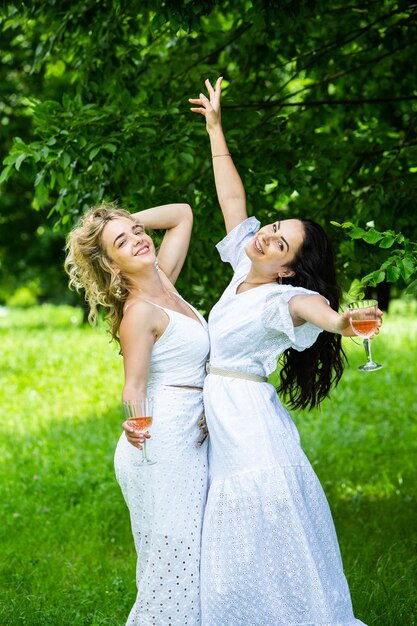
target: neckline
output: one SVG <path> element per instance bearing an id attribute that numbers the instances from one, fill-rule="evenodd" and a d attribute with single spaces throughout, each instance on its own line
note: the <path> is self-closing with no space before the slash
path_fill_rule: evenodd
<path id="1" fill-rule="evenodd" d="M 239 293 L 237 293 L 237 289 L 245 282 L 241 279 L 236 286 L 234 284 L 232 290 L 234 297 L 238 297 L 245 294 L 250 292 L 255 291 L 262 287 L 274 285 L 274 287 L 281 287 L 283 286 L 278 283 L 274 282 L 263 283 Z"/>
<path id="2" fill-rule="evenodd" d="M 197 323 L 200 327 L 204 329 L 205 327 L 200 319 L 197 319 L 198 315 L 199 315 L 194 307 L 187 302 L 181 295 L 175 292 L 169 291 L 181 299 L 194 314 L 194 316 L 192 317 L 181 312 L 175 310 L 168 307 L 163 306 L 148 300 L 144 299 L 143 300 L 165 311 L 169 311 L 173 313 L 176 313 Z"/>

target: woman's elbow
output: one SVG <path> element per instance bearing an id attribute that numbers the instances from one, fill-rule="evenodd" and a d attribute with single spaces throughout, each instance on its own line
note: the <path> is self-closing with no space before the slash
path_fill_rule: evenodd
<path id="1" fill-rule="evenodd" d="M 190 204 L 185 203 L 181 205 L 182 207 L 182 216 L 184 220 L 192 224 L 193 222 L 193 213 L 192 208 Z"/>

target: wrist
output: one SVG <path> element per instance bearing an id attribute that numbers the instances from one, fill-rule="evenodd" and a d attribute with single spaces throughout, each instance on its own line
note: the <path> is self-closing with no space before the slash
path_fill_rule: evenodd
<path id="1" fill-rule="evenodd" d="M 220 121 L 217 122 L 208 124 L 206 126 L 207 131 L 210 136 L 217 135 L 223 135 L 223 133 L 222 126 Z"/>

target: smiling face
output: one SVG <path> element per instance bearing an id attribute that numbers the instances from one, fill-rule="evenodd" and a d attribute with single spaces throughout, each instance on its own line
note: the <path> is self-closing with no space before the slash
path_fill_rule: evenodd
<path id="1" fill-rule="evenodd" d="M 297 254 L 303 242 L 304 236 L 304 228 L 302 222 L 296 219 L 289 219 L 280 221 L 262 227 L 251 241 L 246 245 L 245 250 L 247 255 L 251 261 L 253 269 L 260 274 L 270 279 L 275 279 L 279 277 L 287 277 L 295 274 L 289 267 Z"/>
<path id="2" fill-rule="evenodd" d="M 102 237 L 102 244 L 108 256 L 112 261 L 114 266 L 125 275 L 135 275 L 140 271 L 150 266 L 154 267 L 156 259 L 155 248 L 152 239 L 145 232 L 142 226 L 136 222 L 127 218 L 117 218 L 108 222 L 103 230 Z"/>

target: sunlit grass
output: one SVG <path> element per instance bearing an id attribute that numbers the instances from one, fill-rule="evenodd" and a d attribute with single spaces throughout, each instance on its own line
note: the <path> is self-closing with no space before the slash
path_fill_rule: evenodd
<path id="1" fill-rule="evenodd" d="M 416 471 L 417 447 L 417 395 L 415 391 L 416 374 L 417 318 L 413 308 L 394 303 L 391 314 L 385 316 L 382 333 L 371 342 L 374 360 L 383 364 L 383 369 L 370 373 L 361 373 L 356 367 L 365 362 L 365 352 L 360 341 L 345 340 L 344 344 L 349 358 L 349 364 L 337 389 L 319 410 L 294 416 L 302 436 L 304 447 L 327 493 L 334 517 L 356 614 L 366 625 L 411 626 L 417 624 L 417 600 L 415 591 L 417 579 L 417 494 Z"/>
<path id="2" fill-rule="evenodd" d="M 81 326 L 81 313 L 69 307 L 42 307 L 27 311 L 0 311 L 2 416 L 0 449 L 1 505 L 0 546 L 0 625 L 78 626 L 123 625 L 135 597 L 135 556 L 127 511 L 113 474 L 113 453 L 120 430 L 121 419 L 119 401 L 122 382 L 122 360 L 102 325 L 98 330 Z M 355 369 L 366 357 L 361 343 L 345 342 L 350 362 L 339 386 L 319 411 L 294 415 L 305 449 L 316 470 L 328 496 L 332 508 L 357 617 L 370 626 L 415 626 L 417 565 L 417 484 L 415 467 L 417 456 L 417 396 L 415 392 L 417 332 L 415 309 L 405 310 L 403 305 L 394 303 L 393 312 L 385 319 L 382 333 L 373 341 L 374 358 L 385 366 L 380 371 L 364 375 Z"/>

